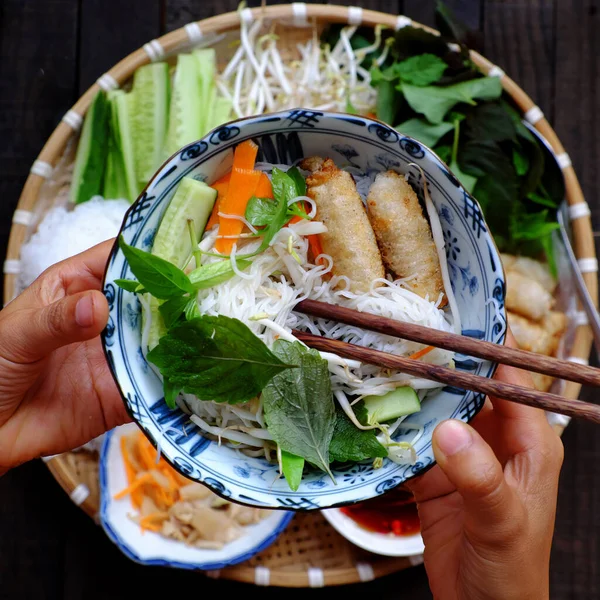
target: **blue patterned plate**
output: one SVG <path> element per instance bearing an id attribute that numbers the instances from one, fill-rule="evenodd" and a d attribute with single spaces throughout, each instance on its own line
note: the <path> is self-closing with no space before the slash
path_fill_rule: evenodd
<path id="1" fill-rule="evenodd" d="M 424 173 L 443 228 L 451 279 L 462 320 L 463 334 L 500 344 L 504 342 L 506 328 L 504 275 L 498 254 L 477 202 L 465 191 L 447 167 L 433 152 L 416 141 L 377 121 L 351 115 L 296 109 L 232 122 L 213 131 L 201 140 L 185 147 L 164 164 L 126 215 L 121 231 L 127 243 L 145 250 L 150 249 L 155 231 L 177 185 L 185 175 L 212 183 L 231 168 L 234 146 L 250 137 L 259 144 L 259 159 L 274 163 L 291 164 L 306 156 L 317 155 L 332 157 L 340 167 L 352 166 L 356 172 L 369 175 L 391 168 L 406 174 L 417 193 L 422 197 L 423 183 L 419 171 L 409 164 L 416 163 Z M 107 267 L 104 288 L 110 307 L 109 323 L 103 335 L 103 342 L 109 364 L 130 414 L 154 444 L 160 439 L 163 455 L 184 475 L 204 483 L 216 492 L 233 500 L 257 506 L 302 510 L 325 508 L 364 500 L 381 494 L 423 471 L 434 463 L 431 441 L 432 431 L 441 420 L 452 418 L 470 421 L 483 406 L 483 395 L 450 387 L 431 394 L 411 421 L 424 425 L 424 434 L 415 446 L 419 461 L 413 465 L 399 465 L 386 459 L 382 468 L 374 470 L 370 463 L 348 464 L 335 469 L 335 484 L 322 472 L 313 472 L 306 476 L 297 492 L 292 492 L 285 481 L 277 478 L 277 467 L 263 459 L 246 457 L 238 452 L 204 438 L 196 428 L 188 424 L 185 413 L 169 410 L 164 402 L 161 382 L 143 358 L 140 343 L 140 305 L 134 294 L 123 291 L 114 284 L 115 279 L 133 277 L 122 253 L 115 245 Z M 460 355 L 456 357 L 456 368 L 489 378 L 495 371 L 495 364 L 470 360 Z"/>
<path id="2" fill-rule="evenodd" d="M 220 549 L 205 549 L 195 548 L 148 531 L 142 534 L 139 525 L 130 519 L 128 515 L 133 512 L 129 497 L 115 501 L 114 495 L 125 488 L 128 484 L 120 448 L 121 437 L 130 433 L 134 425 L 126 425 L 113 430 L 105 436 L 101 452 L 99 477 L 100 481 L 100 522 L 110 539 L 130 558 L 137 562 L 149 565 L 201 570 L 221 569 L 247 560 L 273 543 L 284 530 L 294 516 L 292 511 L 274 511 L 260 522 L 244 527 L 244 535 L 229 543 Z"/>

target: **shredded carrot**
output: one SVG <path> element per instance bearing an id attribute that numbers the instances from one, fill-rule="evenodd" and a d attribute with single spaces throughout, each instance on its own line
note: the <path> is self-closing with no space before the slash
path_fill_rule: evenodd
<path id="1" fill-rule="evenodd" d="M 436 348 L 433 346 L 428 346 L 410 355 L 409 358 L 414 359 L 416 360 L 421 358 Z"/>
<path id="2" fill-rule="evenodd" d="M 231 172 L 229 172 L 212 184 L 211 187 L 216 190 L 218 195 L 209 219 L 206 226 L 206 230 L 210 229 L 219 222 L 218 213 L 220 209 L 220 205 L 227 192 L 231 176 Z"/>
<path id="3" fill-rule="evenodd" d="M 260 175 L 258 171 L 243 169 L 238 169 L 234 167 L 230 184 L 230 190 L 224 198 L 220 205 L 220 212 L 229 215 L 244 216 L 247 204 L 251 197 L 254 196 Z M 236 241 L 235 237 L 228 236 L 240 236 L 244 225 L 241 220 L 219 216 L 219 236 L 227 236 L 218 238 L 215 245 L 215 249 L 220 253 L 227 254 L 231 252 L 233 245 Z"/>
<path id="4" fill-rule="evenodd" d="M 366 117 L 369 118 L 373 119 L 377 119 L 377 115 L 374 113 L 372 112 L 368 112 L 370 113 L 367 113 Z"/>
<path id="5" fill-rule="evenodd" d="M 115 499 L 120 499 L 128 495 L 137 490 L 142 486 L 146 484 L 159 486 L 158 484 L 150 473 L 145 473 L 138 477 L 133 483 L 123 490 L 114 496 Z"/>
<path id="6" fill-rule="evenodd" d="M 266 198 L 273 199 L 273 192 L 271 182 L 268 176 L 263 172 L 261 172 L 260 178 L 257 186 L 255 191 L 255 195 L 259 198 Z"/>
<path id="7" fill-rule="evenodd" d="M 309 243 L 309 247 L 314 261 L 316 261 L 318 256 L 324 252 L 322 248 L 320 239 L 318 234 L 308 235 L 307 238 Z"/>

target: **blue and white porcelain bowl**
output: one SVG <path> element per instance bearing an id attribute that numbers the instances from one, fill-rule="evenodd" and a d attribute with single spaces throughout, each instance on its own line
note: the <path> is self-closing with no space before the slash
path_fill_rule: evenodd
<path id="1" fill-rule="evenodd" d="M 414 164 L 422 169 L 442 224 L 451 279 L 462 321 L 463 334 L 500 344 L 504 342 L 506 328 L 504 275 L 498 253 L 477 203 L 462 187 L 444 163 L 430 150 L 418 142 L 377 121 L 352 115 L 297 109 L 235 121 L 213 131 L 203 139 L 185 147 L 164 164 L 126 215 L 120 232 L 128 244 L 146 250 L 151 248 L 155 231 L 177 185 L 184 176 L 192 176 L 210 184 L 231 169 L 234 146 L 251 137 L 259 146 L 259 159 L 274 163 L 292 164 L 307 156 L 319 155 L 333 158 L 339 167 L 352 166 L 355 172 L 373 176 L 390 168 L 408 175 L 409 181 L 421 197 L 423 192 L 422 176 Z M 296 510 L 322 509 L 372 498 L 423 472 L 434 463 L 430 437 L 437 423 L 445 419 L 454 418 L 469 422 L 483 406 L 483 395 L 450 387 L 431 394 L 411 420 L 424 426 L 424 434 L 416 445 L 418 460 L 415 465 L 402 465 L 386 460 L 382 468 L 374 469 L 370 463 L 347 464 L 334 470 L 335 483 L 324 473 L 316 471 L 306 476 L 297 492 L 292 492 L 285 481 L 277 478 L 277 466 L 259 458 L 249 458 L 230 448 L 204 438 L 180 410 L 171 411 L 164 402 L 162 383 L 143 358 L 140 343 L 140 305 L 134 294 L 122 290 L 114 284 L 115 279 L 133 277 L 121 250 L 115 244 L 108 264 L 104 285 L 110 308 L 109 324 L 102 337 L 109 364 L 131 416 L 156 446 L 159 439 L 163 456 L 183 474 L 206 485 L 219 494 L 232 500 L 256 506 Z M 495 364 L 470 360 L 458 355 L 455 368 L 490 378 L 495 370 Z"/>
<path id="2" fill-rule="evenodd" d="M 294 513 L 290 511 L 273 511 L 258 523 L 244 527 L 244 534 L 219 549 L 208 549 L 191 547 L 177 541 L 165 538 L 156 533 L 148 531 L 142 533 L 140 527 L 128 515 L 133 512 L 129 496 L 115 501 L 114 496 L 128 485 L 126 474 L 120 447 L 121 437 L 129 434 L 135 425 L 131 424 L 116 428 L 105 436 L 100 457 L 100 522 L 108 536 L 120 549 L 128 557 L 141 564 L 200 570 L 212 570 L 224 568 L 247 560 L 272 544 L 292 520 Z"/>

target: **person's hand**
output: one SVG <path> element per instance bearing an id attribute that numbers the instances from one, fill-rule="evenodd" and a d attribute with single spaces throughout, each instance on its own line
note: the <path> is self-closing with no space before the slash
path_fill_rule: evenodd
<path id="1" fill-rule="evenodd" d="M 506 401 L 490 399 L 470 426 L 458 421 L 446 421 L 438 425 L 433 434 L 433 450 L 438 464 L 423 476 L 406 483 L 416 497 L 425 547 L 424 560 L 432 592 L 436 600 L 481 599 L 545 599 L 549 597 L 549 562 L 556 508 L 559 474 L 563 458 L 562 443 L 547 421 L 542 411 Z M 497 370 L 496 379 L 533 388 L 529 373 L 502 365 Z M 508 344 L 515 346 L 514 339 L 509 335 Z"/>
<path id="2" fill-rule="evenodd" d="M 99 336 L 108 320 L 108 304 L 101 290 L 102 277 L 112 242 L 106 242 L 49 268 L 28 288 L 0 312 L 0 473 L 33 458 L 57 453 L 77 447 L 115 426 L 129 420 L 105 359 Z"/>

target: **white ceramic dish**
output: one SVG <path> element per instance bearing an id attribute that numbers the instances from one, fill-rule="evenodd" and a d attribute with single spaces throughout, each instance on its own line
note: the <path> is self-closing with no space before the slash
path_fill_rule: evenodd
<path id="1" fill-rule="evenodd" d="M 393 536 L 369 531 L 359 525 L 352 519 L 337 508 L 322 511 L 323 515 L 328 521 L 341 535 L 354 544 L 368 551 L 385 556 L 418 556 L 424 553 L 424 544 L 420 533 L 403 536 Z"/>
<path id="2" fill-rule="evenodd" d="M 193 548 L 174 540 L 170 540 L 150 531 L 142 533 L 138 524 L 131 520 L 128 515 L 134 512 L 128 497 L 116 501 L 113 496 L 128 485 L 120 448 L 120 438 L 137 429 L 136 425 L 131 424 L 114 429 L 106 435 L 103 445 L 100 462 L 100 481 L 101 491 L 100 521 L 106 533 L 122 552 L 135 561 L 146 565 L 165 566 L 187 569 L 211 570 L 220 569 L 247 560 L 270 545 L 281 534 L 293 517 L 294 512 L 284 511 L 274 511 L 259 523 L 245 527 L 246 534 L 227 544 L 221 550 Z"/>

